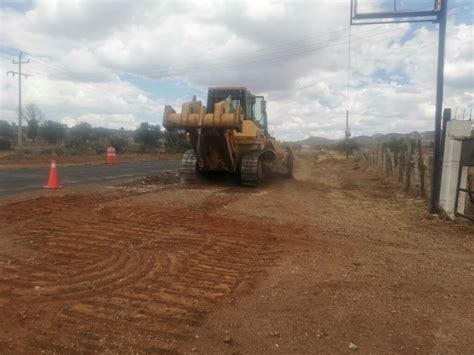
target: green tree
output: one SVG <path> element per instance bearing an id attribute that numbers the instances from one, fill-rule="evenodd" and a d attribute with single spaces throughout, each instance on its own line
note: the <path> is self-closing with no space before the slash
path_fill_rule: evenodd
<path id="1" fill-rule="evenodd" d="M 6 121 L 4 120 L 0 120 L 0 136 L 1 138 L 10 139 L 14 137 L 15 131 L 13 127 Z"/>
<path id="2" fill-rule="evenodd" d="M 113 146 L 116 150 L 117 153 L 123 153 L 127 151 L 129 144 L 128 140 L 126 138 L 118 136 L 114 136 L 110 138 L 108 142 L 108 145 Z"/>
<path id="3" fill-rule="evenodd" d="M 383 143 L 383 148 L 387 148 L 392 152 L 396 154 L 402 152 L 406 152 L 408 148 L 408 144 L 412 144 L 414 143 L 410 140 L 403 137 L 399 137 L 401 138 L 392 138 L 387 142 Z"/>
<path id="4" fill-rule="evenodd" d="M 98 128 L 93 128 L 93 133 L 92 131 L 91 139 L 95 141 L 100 141 L 102 142 L 107 140 L 112 136 L 111 131 L 111 130 L 106 128 L 100 127 L 96 127 Z"/>
<path id="5" fill-rule="evenodd" d="M 39 121 L 35 119 L 33 119 L 28 121 L 27 120 L 28 125 L 27 130 L 27 137 L 33 140 L 34 143 L 39 134 Z"/>
<path id="6" fill-rule="evenodd" d="M 151 125 L 147 122 L 144 122 L 135 130 L 135 134 L 134 138 L 135 142 L 141 143 L 144 147 L 157 147 L 159 144 L 159 139 L 161 135 L 161 127 L 158 125 Z"/>
<path id="7" fill-rule="evenodd" d="M 81 122 L 70 129 L 70 137 L 75 141 L 77 141 L 84 144 L 90 142 L 91 138 L 92 138 L 93 130 L 92 126 L 89 123 L 85 122 Z"/>
<path id="8" fill-rule="evenodd" d="M 11 148 L 11 140 L 14 136 L 15 132 L 13 127 L 6 121 L 4 120 L 0 120 L 0 150 L 7 150 Z"/>
<path id="9" fill-rule="evenodd" d="M 66 126 L 60 123 L 55 121 L 48 120 L 41 124 L 39 131 L 39 136 L 43 139 L 49 143 L 56 143 L 65 139 L 66 137 Z"/>
<path id="10" fill-rule="evenodd" d="M 349 139 L 347 143 L 346 144 L 346 139 L 345 139 L 338 141 L 338 143 L 336 145 L 336 149 L 340 151 L 346 152 L 346 148 L 347 150 L 349 155 L 352 155 L 354 151 L 358 151 L 360 148 L 359 144 L 353 139 Z"/>
<path id="11" fill-rule="evenodd" d="M 28 127 L 27 128 L 27 137 L 35 141 L 39 134 L 39 126 L 40 122 L 44 119 L 43 113 L 35 103 L 26 105 L 24 110 L 23 115 L 27 122 Z"/>
<path id="12" fill-rule="evenodd" d="M 190 149 L 191 147 L 190 141 L 188 140 L 186 136 L 186 132 L 181 130 L 166 130 L 164 133 L 164 137 L 166 138 L 167 146 L 168 149 L 174 151 L 184 151 Z"/>

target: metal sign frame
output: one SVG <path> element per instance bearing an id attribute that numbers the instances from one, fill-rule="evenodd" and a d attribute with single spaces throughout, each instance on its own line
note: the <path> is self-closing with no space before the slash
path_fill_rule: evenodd
<path id="1" fill-rule="evenodd" d="M 435 118 L 434 137 L 433 171 L 431 175 L 431 188 L 430 209 L 431 213 L 439 213 L 439 202 L 441 173 L 441 118 L 443 99 L 444 77 L 445 40 L 446 28 L 447 8 L 448 0 L 434 0 L 434 9 L 428 11 L 424 10 L 414 11 L 397 10 L 397 0 L 394 0 L 394 10 L 387 12 L 359 13 L 357 9 L 358 0 L 351 0 L 351 17 L 350 21 L 351 25 L 391 24 L 407 22 L 411 23 L 418 22 L 426 22 L 439 23 L 437 67 L 436 106 Z"/>
<path id="2" fill-rule="evenodd" d="M 402 23 L 425 22 L 440 23 L 441 11 L 440 2 L 435 1 L 435 5 L 433 10 L 421 10 L 417 11 L 407 10 L 396 10 L 396 0 L 394 0 L 394 10 L 387 12 L 359 13 L 358 10 L 358 0 L 351 0 L 351 25 L 383 24 Z M 375 21 L 380 19 L 387 19 L 387 21 Z"/>

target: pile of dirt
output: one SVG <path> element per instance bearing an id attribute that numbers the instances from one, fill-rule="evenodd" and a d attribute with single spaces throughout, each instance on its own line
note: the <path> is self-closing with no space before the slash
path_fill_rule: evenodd
<path id="1" fill-rule="evenodd" d="M 151 185 L 164 185 L 175 184 L 180 182 L 180 178 L 179 174 L 175 171 L 165 171 L 159 173 L 155 175 L 151 175 L 131 181 L 120 185 L 124 187 L 137 187 Z"/>

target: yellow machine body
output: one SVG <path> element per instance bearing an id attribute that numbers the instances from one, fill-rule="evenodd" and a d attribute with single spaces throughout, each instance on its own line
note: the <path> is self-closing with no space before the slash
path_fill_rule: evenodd
<path id="1" fill-rule="evenodd" d="M 187 132 L 192 144 L 196 167 L 199 172 L 218 172 L 241 173 L 243 163 L 244 167 L 251 164 L 249 156 L 243 161 L 244 157 L 250 153 L 257 158 L 257 169 L 268 172 L 277 159 L 285 159 L 285 152 L 277 151 L 275 140 L 267 133 L 266 104 L 263 97 L 253 95 L 245 88 L 209 88 L 208 103 L 213 106 L 210 110 L 194 97 L 192 101 L 181 104 L 181 112 L 177 113 L 171 106 L 165 106 L 163 121 L 163 125 L 167 130 L 179 129 Z M 187 158 L 183 157 L 184 170 L 191 172 L 193 163 L 191 152 L 187 152 Z"/>

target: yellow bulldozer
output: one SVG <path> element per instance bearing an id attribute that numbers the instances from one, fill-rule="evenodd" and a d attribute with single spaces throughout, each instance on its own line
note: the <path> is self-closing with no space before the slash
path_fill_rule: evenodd
<path id="1" fill-rule="evenodd" d="M 266 103 L 264 97 L 254 95 L 244 87 L 212 87 L 208 89 L 207 107 L 193 97 L 192 101 L 182 104 L 181 113 L 177 113 L 170 105 L 165 106 L 163 121 L 163 126 L 169 130 L 185 130 L 193 148 L 184 153 L 181 164 L 180 174 L 183 181 L 188 182 L 195 182 L 200 175 L 204 176 L 215 172 L 224 172 L 240 176 L 241 184 L 247 186 L 256 186 L 266 177 L 273 174 L 283 174 L 288 177 L 293 177 L 293 155 L 290 149 L 283 150 L 278 149 L 275 139 L 268 134 Z"/>

